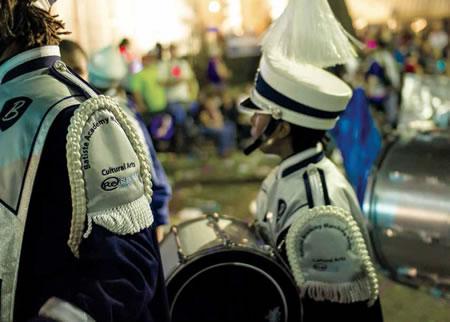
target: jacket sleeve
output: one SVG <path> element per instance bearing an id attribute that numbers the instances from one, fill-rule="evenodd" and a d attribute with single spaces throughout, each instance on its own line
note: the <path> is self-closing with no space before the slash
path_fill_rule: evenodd
<path id="1" fill-rule="evenodd" d="M 134 128 L 118 106 L 114 108 L 113 101 L 100 97 L 83 104 L 71 120 L 66 147 L 68 167 L 72 198 L 72 221 L 71 232 L 68 244 L 76 257 L 79 231 L 84 232 L 79 251 L 81 276 L 79 290 L 74 296 L 73 303 L 99 321 L 118 321 L 151 320 L 150 304 L 155 296 L 160 268 L 160 263 L 157 245 L 149 228 L 153 222 L 153 216 L 148 202 L 152 195 L 151 186 L 150 164 L 147 153 Z M 77 208 L 81 205 L 85 205 L 85 214 Z M 81 154 L 70 155 L 81 148 Z M 83 171 L 83 179 L 78 176 L 79 170 Z M 83 217 L 88 224 L 81 227 Z M 76 142 L 81 134 L 81 142 Z M 81 164 L 81 169 L 75 169 Z"/>
<path id="2" fill-rule="evenodd" d="M 99 226 L 95 226 L 91 235 L 83 244 L 81 248 L 80 264 L 81 276 L 78 290 L 67 300 L 89 314 L 97 321 L 161 321 L 154 318 L 159 314 L 151 309 L 160 305 L 162 310 L 166 305 L 164 297 L 158 298 L 163 281 L 159 278 L 160 274 L 159 256 L 157 246 L 151 232 L 147 229 L 135 234 L 127 236 L 118 236 Z"/>
<path id="3" fill-rule="evenodd" d="M 151 192 L 150 173 L 148 157 L 132 129 L 124 120 L 119 108 L 111 108 L 109 100 L 101 98 L 99 102 L 84 104 L 76 110 L 68 130 L 66 149 L 67 166 L 70 185 L 72 211 L 70 221 L 70 232 L 67 243 L 76 261 L 69 269 L 67 277 L 75 279 L 67 284 L 67 289 L 50 295 L 57 297 L 79 308 L 97 321 L 168 321 L 167 305 L 158 248 L 154 234 L 150 229 L 153 219 L 149 203 Z M 102 108 L 94 108 L 95 103 L 101 104 Z"/>

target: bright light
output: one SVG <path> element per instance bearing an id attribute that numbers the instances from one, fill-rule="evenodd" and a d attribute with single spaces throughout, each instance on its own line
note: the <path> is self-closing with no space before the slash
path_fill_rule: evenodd
<path id="1" fill-rule="evenodd" d="M 191 14 L 183 0 L 133 0 L 129 1 L 115 0 L 114 5 L 112 9 L 114 13 L 114 25 L 116 34 L 121 37 L 125 36 L 129 37 L 140 52 L 145 52 L 152 48 L 158 42 L 165 44 L 180 41 L 187 38 L 189 34 L 189 29 L 184 21 Z"/>
<path id="2" fill-rule="evenodd" d="M 370 23 L 380 23 L 385 22 L 388 18 L 392 16 L 393 8 L 392 1 L 366 0 L 365 1 L 357 0 L 347 0 L 346 3 L 348 7 L 352 17 L 356 19 L 363 19 Z"/>
<path id="3" fill-rule="evenodd" d="M 387 21 L 388 28 L 392 30 L 396 30 L 398 27 L 398 23 L 395 19 L 391 18 Z"/>
<path id="4" fill-rule="evenodd" d="M 227 0 L 225 8 L 227 8 L 226 13 L 226 18 L 223 27 L 225 32 L 229 32 L 238 35 L 243 35 L 242 24 L 242 19 L 241 0 Z"/>
<path id="5" fill-rule="evenodd" d="M 418 18 L 420 19 L 416 19 L 412 24 L 411 22 L 411 29 L 416 33 L 418 33 L 422 31 L 426 28 L 428 24 L 426 20 L 423 18 Z"/>
<path id="6" fill-rule="evenodd" d="M 213 0 L 215 1 L 210 1 L 209 5 L 208 6 L 208 10 L 212 13 L 218 13 L 221 9 L 221 3 L 220 5 L 219 1 Z"/>
<path id="7" fill-rule="evenodd" d="M 130 38 L 133 46 L 132 51 L 141 53 L 149 51 L 157 42 L 165 44 L 174 43 L 182 43 L 189 39 L 191 32 L 190 22 L 195 18 L 192 9 L 186 0 L 130 0 L 126 1 L 120 0 L 97 0 L 95 1 L 59 1 L 55 3 L 55 13 L 60 14 L 62 19 L 67 23 L 68 29 L 73 31 L 71 38 L 80 42 L 89 53 L 93 52 L 103 47 L 116 43 L 124 37 Z"/>

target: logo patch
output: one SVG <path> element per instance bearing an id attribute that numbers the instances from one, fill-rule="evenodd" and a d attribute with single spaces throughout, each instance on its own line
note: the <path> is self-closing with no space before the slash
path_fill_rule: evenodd
<path id="1" fill-rule="evenodd" d="M 116 177 L 109 177 L 102 182 L 101 187 L 104 191 L 112 191 L 118 188 L 120 183 L 120 179 Z"/>
<path id="2" fill-rule="evenodd" d="M 7 101 L 4 106 L 0 115 L 0 130 L 5 131 L 14 125 L 23 115 L 31 104 L 32 100 L 27 97 L 18 97 Z"/>
<path id="3" fill-rule="evenodd" d="M 328 265 L 324 263 L 316 263 L 312 265 L 315 270 L 322 271 L 326 271 L 328 269 Z"/>

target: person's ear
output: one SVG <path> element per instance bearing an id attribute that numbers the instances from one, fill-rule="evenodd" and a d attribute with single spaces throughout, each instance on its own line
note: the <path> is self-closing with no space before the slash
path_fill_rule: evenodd
<path id="1" fill-rule="evenodd" d="M 288 136 L 291 132 L 291 127 L 289 123 L 283 121 L 283 122 L 280 123 L 277 129 L 275 134 L 277 139 L 282 139 Z"/>

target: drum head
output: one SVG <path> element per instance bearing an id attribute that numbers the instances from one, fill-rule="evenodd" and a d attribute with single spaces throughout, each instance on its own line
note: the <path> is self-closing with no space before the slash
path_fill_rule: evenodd
<path id="1" fill-rule="evenodd" d="M 177 273 L 168 283 L 168 290 L 173 322 L 189 321 L 210 322 L 234 322 L 238 321 L 255 322 L 277 322 L 300 321 L 300 306 L 298 293 L 291 278 L 282 267 L 270 258 L 249 250 L 239 249 L 230 249 L 202 255 L 179 269 Z"/>

